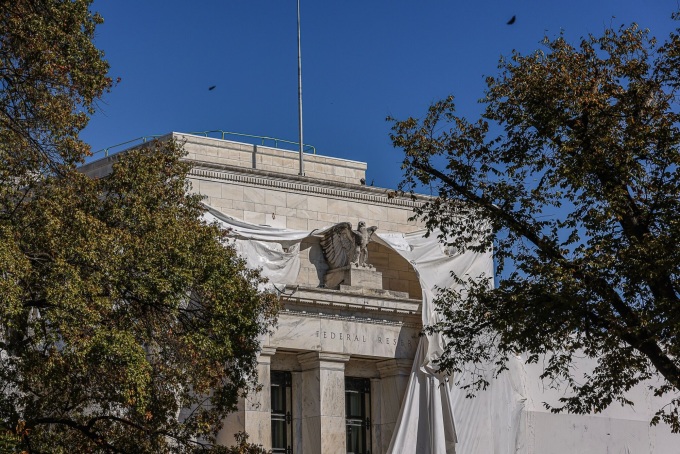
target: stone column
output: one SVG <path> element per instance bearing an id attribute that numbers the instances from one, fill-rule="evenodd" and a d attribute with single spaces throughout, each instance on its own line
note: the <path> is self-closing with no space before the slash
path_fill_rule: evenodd
<path id="1" fill-rule="evenodd" d="M 409 359 L 392 359 L 375 363 L 381 377 L 380 384 L 380 408 L 375 408 L 375 413 L 380 412 L 380 417 L 379 422 L 380 426 L 378 430 L 373 431 L 380 435 L 380 440 L 374 439 L 373 452 L 378 453 L 385 453 L 389 446 L 407 386 L 412 367 L 413 361 Z"/>
<path id="2" fill-rule="evenodd" d="M 377 378 L 370 378 L 371 396 L 370 402 L 371 408 L 371 430 L 370 434 L 371 438 L 371 452 L 380 454 L 384 452 L 382 445 L 382 422 L 381 418 L 382 394 L 382 388 L 381 379 Z"/>
<path id="3" fill-rule="evenodd" d="M 298 360 L 301 366 L 302 415 L 302 432 L 301 436 L 302 454 L 346 454 L 345 386 L 344 375 L 345 364 L 349 359 L 349 355 L 345 354 L 317 352 L 309 352 L 298 355 Z"/>
<path id="4" fill-rule="evenodd" d="M 218 435 L 218 444 L 229 446 L 235 444 L 234 434 L 240 431 L 245 431 L 249 436 L 248 441 L 257 444 L 262 444 L 265 449 L 271 449 L 271 391 L 270 370 L 271 358 L 275 353 L 276 349 L 271 347 L 263 347 L 258 357 L 257 371 L 258 375 L 258 383 L 262 386 L 258 392 L 250 391 L 246 397 L 239 399 L 237 410 L 225 419 L 223 428 Z"/>
<path id="5" fill-rule="evenodd" d="M 302 372 L 291 372 L 292 384 L 292 406 L 291 410 L 293 423 L 292 433 L 293 451 L 295 453 L 303 453 L 303 405 L 302 401 L 305 393 L 303 386 Z"/>

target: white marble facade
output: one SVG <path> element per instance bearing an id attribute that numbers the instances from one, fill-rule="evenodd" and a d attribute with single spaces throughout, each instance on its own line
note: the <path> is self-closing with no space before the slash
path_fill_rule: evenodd
<path id="1" fill-rule="evenodd" d="M 334 289 L 323 288 L 324 276 L 328 268 L 317 244 L 305 242 L 301 248 L 301 270 L 296 283 L 284 289 L 277 329 L 264 341 L 259 370 L 262 391 L 248 397 L 237 413 L 229 417 L 220 436 L 223 443 L 230 444 L 236 431 L 245 430 L 255 442 L 271 449 L 271 398 L 269 377 L 272 370 L 291 372 L 291 451 L 297 454 L 346 453 L 345 376 L 370 380 L 369 424 L 367 450 L 374 454 L 386 452 L 405 391 L 421 327 L 420 301 L 421 290 L 412 267 L 396 253 L 380 245 L 370 244 L 369 262 L 375 267 L 376 273 Z M 406 198 L 390 198 L 387 190 L 364 186 L 359 181 L 366 176 L 366 164 L 316 155 L 306 155 L 305 177 L 298 176 L 297 153 L 182 135 L 191 160 L 197 163 L 192 173 L 194 190 L 206 196 L 206 204 L 228 215 L 253 223 L 300 230 L 318 229 L 342 222 L 351 222 L 355 227 L 360 220 L 378 227 L 380 232 L 410 232 L 421 227 L 409 219 L 416 202 Z"/>

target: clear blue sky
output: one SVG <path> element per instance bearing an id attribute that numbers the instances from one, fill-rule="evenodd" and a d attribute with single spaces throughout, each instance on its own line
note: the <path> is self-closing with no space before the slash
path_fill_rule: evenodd
<path id="1" fill-rule="evenodd" d="M 368 162 L 368 182 L 381 187 L 395 187 L 400 178 L 401 151 L 392 148 L 386 117 L 421 116 L 430 103 L 453 93 L 460 113 L 473 116 L 479 113 L 485 75 L 495 75 L 498 58 L 516 49 L 526 54 L 538 48 L 542 36 L 556 37 L 562 29 L 571 42 L 588 33 L 599 35 L 608 26 L 636 22 L 662 40 L 677 25 L 669 16 L 678 6 L 677 0 L 577 0 L 556 2 L 548 0 L 361 0 L 325 1 L 301 0 L 303 76 L 304 139 L 321 154 Z M 105 22 L 97 31 L 96 44 L 104 50 L 111 67 L 110 75 L 122 80 L 105 98 L 82 136 L 96 150 L 144 135 L 219 129 L 297 141 L 297 61 L 296 0 L 201 0 L 197 1 L 157 0 L 96 0 L 92 8 L 103 15 Z M 515 14 L 515 25 L 505 24 Z"/>

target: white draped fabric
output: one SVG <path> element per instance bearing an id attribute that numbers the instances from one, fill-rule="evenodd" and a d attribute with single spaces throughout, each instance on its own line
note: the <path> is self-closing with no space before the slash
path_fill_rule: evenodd
<path id="1" fill-rule="evenodd" d="M 208 211 L 204 215 L 204 220 L 208 223 L 216 223 L 231 232 L 230 236 L 234 239 L 234 245 L 241 257 L 245 259 L 250 268 L 261 268 L 263 276 L 267 277 L 272 285 L 294 284 L 300 271 L 299 245 L 302 240 L 310 236 L 310 231 L 299 231 L 254 225 L 225 215 L 214 209 L 208 207 Z"/>
<path id="2" fill-rule="evenodd" d="M 389 448 L 388 453 L 414 453 L 419 452 L 442 453 L 453 453 L 457 441 L 452 389 L 453 383 L 438 373 L 433 363 L 443 352 L 444 343 L 441 335 L 430 335 L 421 337 L 397 423 Z M 455 286 L 452 274 L 461 277 L 471 276 L 476 278 L 482 276 L 493 277 L 492 253 L 478 253 L 470 251 L 445 252 L 438 240 L 435 232 L 427 239 L 422 231 L 408 234 L 390 234 L 380 235 L 380 239 L 410 262 L 418 275 L 423 294 L 422 311 L 422 321 L 424 326 L 439 322 L 439 314 L 435 311 L 434 300 L 437 288 L 451 288 Z M 398 248 L 403 243 L 408 244 L 409 248 Z"/>

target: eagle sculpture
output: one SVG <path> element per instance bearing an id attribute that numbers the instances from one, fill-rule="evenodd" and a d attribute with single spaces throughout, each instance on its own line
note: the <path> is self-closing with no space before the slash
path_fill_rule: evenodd
<path id="1" fill-rule="evenodd" d="M 342 268 L 350 265 L 361 266 L 371 266 L 367 264 L 368 254 L 367 246 L 371 240 L 373 233 L 377 230 L 377 226 L 367 227 L 364 221 L 360 221 L 356 230 L 352 230 L 352 225 L 348 222 L 340 223 L 334 226 L 326 232 L 320 242 L 325 257 L 330 269 Z"/>

